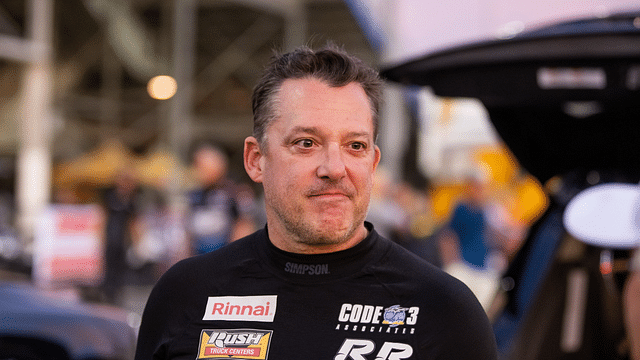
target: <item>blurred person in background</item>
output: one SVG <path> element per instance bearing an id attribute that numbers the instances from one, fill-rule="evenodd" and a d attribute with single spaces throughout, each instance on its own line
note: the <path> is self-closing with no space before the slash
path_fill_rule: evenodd
<path id="1" fill-rule="evenodd" d="M 392 177 L 388 170 L 382 167 L 378 167 L 374 175 L 374 181 L 370 205 L 367 215 L 367 221 L 376 224 L 376 230 L 383 236 L 393 241 L 397 242 L 403 238 L 409 229 L 409 210 L 400 203 L 398 198 L 400 185 L 393 181 Z"/>
<path id="2" fill-rule="evenodd" d="M 441 241 L 443 248 L 443 260 L 444 266 L 454 263 L 461 262 L 479 271 L 486 269 L 489 253 L 489 244 L 487 239 L 486 196 L 485 184 L 478 176 L 473 175 L 466 178 L 465 183 L 466 189 L 464 198 L 456 205 L 448 222 L 441 232 Z"/>
<path id="3" fill-rule="evenodd" d="M 509 210 L 514 208 L 517 195 L 511 191 L 509 187 L 500 187 L 487 202 L 485 216 L 487 228 L 486 231 L 486 238 L 489 243 L 489 255 L 487 267 L 497 273 L 501 273 L 505 271 L 513 257 L 524 241 L 528 232 L 528 223 L 525 221 L 515 216 L 513 212 Z"/>
<path id="4" fill-rule="evenodd" d="M 120 300 L 120 293 L 125 282 L 128 268 L 127 257 L 127 251 L 133 243 L 137 227 L 139 203 L 139 185 L 137 177 L 131 168 L 122 168 L 116 175 L 113 187 L 107 189 L 104 195 L 104 205 L 106 214 L 105 235 L 105 274 L 102 289 L 107 302 L 117 304 Z"/>
<path id="5" fill-rule="evenodd" d="M 189 205 L 186 228 L 190 239 L 192 254 L 203 254 L 219 249 L 230 242 L 250 233 L 254 230 L 253 225 L 240 206 L 244 203 L 238 203 L 236 185 L 227 177 L 228 167 L 228 158 L 221 148 L 204 143 L 198 145 L 193 154 L 192 160 L 198 187 L 188 193 L 188 205 Z"/>
<path id="6" fill-rule="evenodd" d="M 441 256 L 442 256 L 438 236 L 440 229 L 443 225 L 437 221 L 433 212 L 430 191 L 430 185 L 426 184 L 423 189 L 416 188 L 407 184 L 400 186 L 400 190 L 398 196 L 398 201 L 405 209 L 409 209 L 409 213 L 408 226 L 404 234 L 398 239 L 398 243 L 412 252 L 439 268 L 443 267 Z"/>
<path id="7" fill-rule="evenodd" d="M 397 243 L 422 258 L 438 267 L 442 267 L 438 243 L 432 237 L 436 227 L 430 208 L 430 200 L 427 192 L 416 189 L 408 183 L 403 181 L 394 181 L 387 169 L 379 166 L 376 170 L 374 177 L 374 183 L 367 220 L 376 225 L 376 231 L 385 237 Z"/>
<path id="8" fill-rule="evenodd" d="M 481 175 L 476 172 L 466 178 L 465 183 L 466 188 L 465 196 L 455 207 L 449 220 L 439 232 L 438 236 L 442 265 L 444 270 L 463 281 L 474 293 L 485 309 L 489 306 L 494 297 L 498 279 L 498 274 L 492 266 L 491 261 L 491 256 L 494 249 L 492 241 L 489 235 L 489 227 L 487 213 L 489 203 L 487 185 Z"/>
<path id="9" fill-rule="evenodd" d="M 136 271 L 140 275 L 146 275 L 146 279 L 138 279 L 153 283 L 172 264 L 185 257 L 185 249 L 182 248 L 185 242 L 184 230 L 174 224 L 166 196 L 159 190 L 152 188 L 145 188 L 142 194 L 140 204 L 137 210 L 137 231 L 135 240 L 128 249 L 127 256 L 127 261 L 131 269 Z"/>

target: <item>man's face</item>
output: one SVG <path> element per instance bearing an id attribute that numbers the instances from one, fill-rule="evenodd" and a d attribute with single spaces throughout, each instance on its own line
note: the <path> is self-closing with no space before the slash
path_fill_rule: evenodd
<path id="1" fill-rule="evenodd" d="M 316 79 L 289 79 L 284 82 L 278 95 L 277 118 L 267 129 L 264 149 L 259 149 L 256 140 L 250 137 L 245 143 L 245 167 L 254 181 L 263 183 L 270 239 L 277 246 L 287 251 L 314 253 L 340 250 L 354 245 L 366 235 L 364 224 L 369 202 L 374 172 L 380 158 L 379 149 L 374 143 L 372 112 L 367 96 L 359 84 L 354 83 L 335 89 Z"/>
<path id="2" fill-rule="evenodd" d="M 217 150 L 208 148 L 202 148 L 197 151 L 194 156 L 194 163 L 196 172 L 196 176 L 200 183 L 205 186 L 215 185 L 225 176 L 227 169 L 227 162 L 223 154 Z"/>

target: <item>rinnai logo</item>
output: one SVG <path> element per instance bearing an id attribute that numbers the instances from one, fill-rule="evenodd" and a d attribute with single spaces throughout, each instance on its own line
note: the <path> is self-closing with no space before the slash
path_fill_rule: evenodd
<path id="1" fill-rule="evenodd" d="M 230 329 L 208 330 L 201 331 L 198 359 L 222 358 L 227 359 L 267 359 L 272 331 L 268 330 L 242 329 Z"/>
<path id="2" fill-rule="evenodd" d="M 243 321 L 270 322 L 274 320 L 277 302 L 277 295 L 266 295 L 264 296 L 249 296 L 239 297 L 235 296 L 213 297 L 209 297 L 207 303 L 203 320 Z"/>

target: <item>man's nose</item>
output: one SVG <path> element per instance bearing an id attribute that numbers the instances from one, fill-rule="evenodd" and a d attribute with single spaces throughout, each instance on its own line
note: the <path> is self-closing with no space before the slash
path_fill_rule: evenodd
<path id="1" fill-rule="evenodd" d="M 322 155 L 321 161 L 317 169 L 317 173 L 318 177 L 333 180 L 338 180 L 346 175 L 346 166 L 343 158 L 343 154 L 339 145 L 335 144 L 331 144 L 325 148 Z"/>

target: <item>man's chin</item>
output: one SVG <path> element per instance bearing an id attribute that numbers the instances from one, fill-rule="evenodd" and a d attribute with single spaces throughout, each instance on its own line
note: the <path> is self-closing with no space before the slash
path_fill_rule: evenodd
<path id="1" fill-rule="evenodd" d="M 343 243 L 353 236 L 354 230 L 350 222 L 344 221 L 344 218 L 337 219 L 333 218 L 334 219 L 324 219 L 315 224 L 314 229 L 310 234 L 310 237 L 315 239 L 314 243 L 320 244 L 333 245 Z"/>

